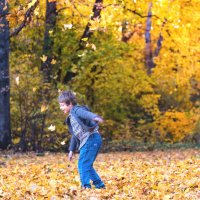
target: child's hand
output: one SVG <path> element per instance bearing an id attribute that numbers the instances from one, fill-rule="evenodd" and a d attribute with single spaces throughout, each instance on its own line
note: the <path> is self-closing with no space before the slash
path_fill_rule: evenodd
<path id="1" fill-rule="evenodd" d="M 68 155 L 68 160 L 71 161 L 72 161 L 73 156 L 73 152 L 71 150 Z"/>
<path id="2" fill-rule="evenodd" d="M 95 121 L 101 123 L 103 123 L 103 119 L 100 117 L 96 117 L 92 119 Z"/>

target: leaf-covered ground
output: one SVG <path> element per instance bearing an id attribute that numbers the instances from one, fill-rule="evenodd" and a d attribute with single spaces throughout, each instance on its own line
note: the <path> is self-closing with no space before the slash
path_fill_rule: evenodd
<path id="1" fill-rule="evenodd" d="M 90 200 L 105 199 L 125 199 L 123 200 L 132 199 L 161 199 L 165 200 L 172 199 L 182 199 L 195 200 L 200 199 L 200 149 L 190 149 L 186 150 L 176 150 L 128 153 L 124 152 L 120 153 L 108 153 L 99 155 L 95 164 L 95 167 L 100 174 L 106 185 L 106 189 L 102 190 L 93 189 L 80 190 L 79 177 L 76 169 L 78 156 L 77 154 L 72 164 L 67 161 L 67 155 L 63 153 L 58 154 L 46 153 L 45 156 L 37 157 L 34 153 L 24 154 L 9 154 L 1 153 L 0 168 L 0 199 L 9 199 L 13 200 L 18 199 L 34 199 L 38 200 L 43 199 L 57 200 L 64 199 L 86 199 Z"/>

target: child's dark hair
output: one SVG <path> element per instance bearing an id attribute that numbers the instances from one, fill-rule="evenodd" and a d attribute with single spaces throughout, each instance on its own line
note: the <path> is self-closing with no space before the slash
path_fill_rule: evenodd
<path id="1" fill-rule="evenodd" d="M 61 103 L 66 103 L 68 106 L 71 102 L 73 104 L 71 105 L 76 105 L 77 103 L 75 93 L 71 91 L 65 91 L 61 92 L 58 98 L 58 102 Z"/>

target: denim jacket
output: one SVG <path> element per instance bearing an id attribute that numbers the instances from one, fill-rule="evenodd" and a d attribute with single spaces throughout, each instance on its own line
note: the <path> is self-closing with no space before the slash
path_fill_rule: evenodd
<path id="1" fill-rule="evenodd" d="M 98 115 L 91 112 L 90 113 L 89 109 L 85 106 L 74 105 L 70 112 L 70 115 L 73 115 L 77 121 L 82 127 L 85 131 L 90 131 L 90 132 L 94 130 L 98 125 L 98 123 L 92 120 L 96 117 L 100 117 Z M 69 131 L 70 132 L 72 136 L 70 142 L 69 151 L 75 151 L 77 148 L 78 150 L 79 142 L 78 138 L 74 135 L 73 130 L 71 125 L 69 115 L 66 119 L 65 123 L 67 124 Z"/>

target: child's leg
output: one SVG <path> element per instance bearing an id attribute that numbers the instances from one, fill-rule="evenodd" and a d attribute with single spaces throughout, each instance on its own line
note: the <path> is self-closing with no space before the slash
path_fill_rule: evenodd
<path id="1" fill-rule="evenodd" d="M 95 160 L 102 143 L 102 140 L 100 135 L 96 133 L 91 135 L 85 145 L 81 148 L 79 157 L 78 166 L 79 173 L 82 186 L 83 187 L 91 188 L 90 181 L 91 179 L 96 188 L 100 188 L 105 187 L 99 176 L 96 172 L 93 167 L 93 163 Z"/>

